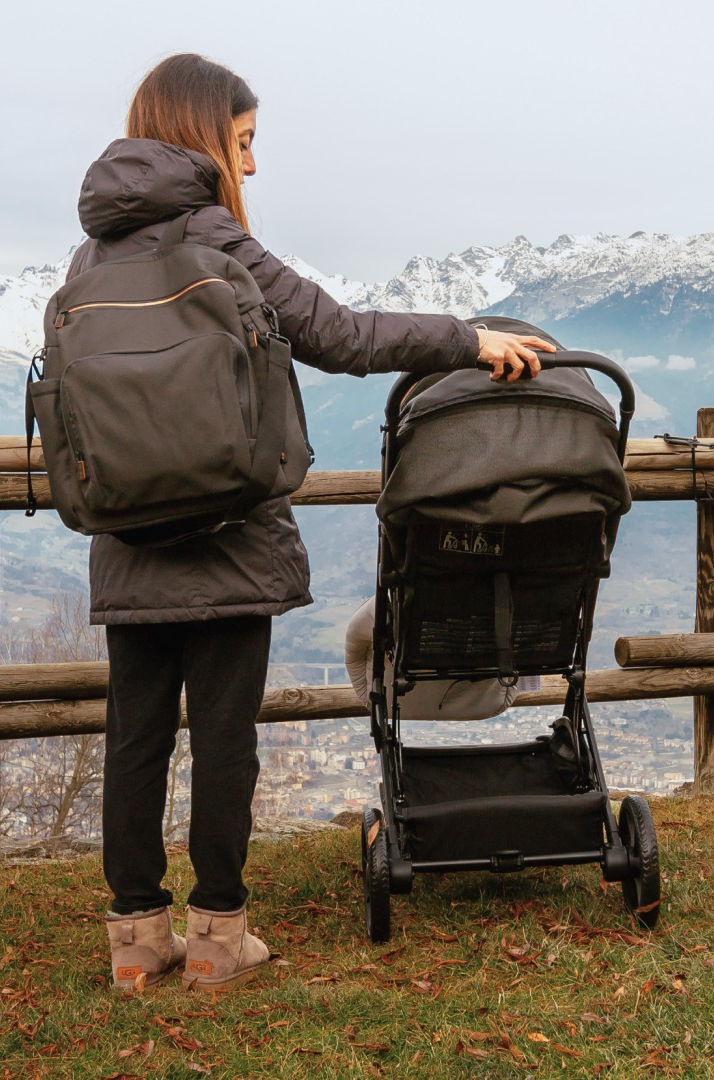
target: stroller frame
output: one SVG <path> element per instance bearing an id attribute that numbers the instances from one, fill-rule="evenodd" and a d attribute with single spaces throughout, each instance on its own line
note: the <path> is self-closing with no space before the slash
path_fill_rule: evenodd
<path id="1" fill-rule="evenodd" d="M 497 874 L 515 872 L 531 867 L 599 864 L 606 882 L 621 882 L 626 905 L 644 927 L 653 928 L 659 915 L 660 887 L 657 841 L 648 804 L 641 795 L 628 795 L 623 801 L 618 822 L 611 806 L 586 694 L 586 660 L 599 582 L 593 582 L 583 591 L 572 663 L 567 668 L 547 668 L 548 674 L 562 674 L 568 683 L 561 725 L 566 721 L 580 781 L 574 791 L 595 791 L 603 795 L 600 834 L 604 825 L 605 842 L 554 852 L 495 851 L 487 857 L 451 859 L 412 859 L 405 830 L 404 754 L 400 721 L 400 699 L 421 679 L 459 678 L 459 670 L 406 672 L 401 667 L 399 635 L 393 635 L 393 611 L 398 619 L 403 578 L 394 561 L 384 522 L 380 522 L 375 616 L 373 678 L 370 696 L 371 732 L 381 764 L 381 810 L 365 808 L 362 825 L 362 855 L 365 913 L 368 932 L 372 941 L 386 941 L 390 935 L 390 894 L 408 893 L 412 890 L 414 874 L 487 870 Z M 634 411 L 634 389 L 626 374 L 612 361 L 594 353 L 562 351 L 552 354 L 538 353 L 542 368 L 574 367 L 595 369 L 611 378 L 620 390 L 618 456 L 623 464 L 629 424 Z M 382 484 L 383 488 L 397 461 L 397 435 L 402 401 L 423 377 L 409 373 L 398 378 L 387 397 L 382 449 Z M 472 754 L 534 752 L 536 743 L 500 747 L 486 746 L 467 750 Z M 385 656 L 393 651 L 393 685 L 389 708 L 385 686 Z M 544 674 L 543 668 L 519 673 Z M 493 671 L 483 670 L 482 677 L 493 677 Z"/>

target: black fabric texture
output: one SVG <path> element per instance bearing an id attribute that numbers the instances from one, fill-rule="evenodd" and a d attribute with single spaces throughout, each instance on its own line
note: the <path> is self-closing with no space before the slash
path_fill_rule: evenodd
<path id="1" fill-rule="evenodd" d="M 445 861 L 485 858 L 502 851 L 517 851 L 526 856 L 554 856 L 570 852 L 595 851 L 602 847 L 605 794 L 598 792 L 589 792 L 581 795 L 545 796 L 503 796 L 450 802 L 405 810 L 406 849 L 413 861 Z"/>
<path id="2" fill-rule="evenodd" d="M 553 764 L 549 738 L 513 747 L 495 746 L 433 748 L 403 747 L 404 785 L 407 807 L 413 807 L 481 797 L 524 794 L 531 795 L 560 795 L 568 793 L 568 787 Z"/>
<path id="3" fill-rule="evenodd" d="M 377 514 L 388 527 L 407 524 L 416 517 L 444 518 L 477 524 L 534 522 L 600 510 L 616 521 L 630 509 L 631 499 L 624 472 L 617 455 L 618 429 L 603 413 L 556 395 L 548 396 L 546 387 L 536 388 L 552 374 L 571 375 L 574 381 L 587 386 L 579 371 L 545 372 L 534 381 L 513 383 L 514 393 L 504 387 L 498 396 L 480 394 L 481 371 L 457 373 L 474 382 L 474 397 L 413 418 L 398 434 L 398 458 L 377 502 Z M 447 386 L 451 375 L 438 385 Z"/>
<path id="4" fill-rule="evenodd" d="M 499 669 L 494 578 L 507 574 L 513 608 L 510 638 L 514 669 L 522 674 L 567 668 L 573 660 L 581 601 L 585 590 L 609 571 L 603 515 L 593 514 L 522 525 L 509 525 L 480 528 L 451 521 L 415 523 L 403 531 L 403 572 L 406 584 L 399 624 L 404 646 L 401 661 L 403 672 L 478 672 L 496 674 Z"/>
<path id="5" fill-rule="evenodd" d="M 114 896 L 111 909 L 123 915 L 173 902 L 171 893 L 161 885 L 167 866 L 162 831 L 169 763 L 180 718 L 180 695 L 184 682 L 192 758 L 191 809 L 189 852 L 197 879 L 187 902 L 210 910 L 231 911 L 242 905 L 248 895 L 242 879 L 252 821 L 250 807 L 258 772 L 256 718 L 262 701 L 270 647 L 271 619 L 264 615 L 164 625 L 108 626 L 107 635 L 110 666 L 107 712 L 103 816 L 104 872 Z"/>
<path id="6" fill-rule="evenodd" d="M 570 795 L 568 784 L 555 766 L 548 738 L 519 746 L 431 748 L 403 748 L 405 806 L 404 813 L 407 850 L 414 861 L 438 861 L 484 858 L 503 850 L 521 851 L 525 855 L 553 855 L 570 851 L 596 850 L 603 842 L 604 794 L 596 790 L 580 795 Z"/>

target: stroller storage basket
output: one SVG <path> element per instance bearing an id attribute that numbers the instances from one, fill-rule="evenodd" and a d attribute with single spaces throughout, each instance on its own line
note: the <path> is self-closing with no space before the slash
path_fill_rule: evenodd
<path id="1" fill-rule="evenodd" d="M 413 863 L 490 859 L 503 851 L 526 856 L 552 856 L 586 850 L 598 853 L 604 844 L 603 823 L 605 795 L 598 790 L 575 795 L 554 765 L 548 739 L 515 746 L 432 748 L 403 747 L 403 772 L 405 807 L 401 813 L 404 826 L 406 849 Z"/>

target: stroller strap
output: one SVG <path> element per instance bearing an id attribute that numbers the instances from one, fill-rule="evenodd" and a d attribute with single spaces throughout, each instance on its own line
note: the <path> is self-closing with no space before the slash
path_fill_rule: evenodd
<path id="1" fill-rule="evenodd" d="M 494 574 L 494 628 L 499 681 L 505 686 L 511 686 L 516 683 L 518 676 L 514 669 L 514 662 L 512 632 L 513 616 L 513 599 L 510 584 L 509 575 L 504 572 Z"/>

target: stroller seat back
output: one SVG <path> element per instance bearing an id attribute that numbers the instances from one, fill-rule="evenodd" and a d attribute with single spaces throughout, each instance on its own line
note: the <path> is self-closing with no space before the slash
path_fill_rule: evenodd
<path id="1" fill-rule="evenodd" d="M 582 601 L 587 591 L 608 569 L 604 517 L 600 514 L 585 514 L 521 525 L 514 524 L 480 527 L 456 522 L 424 520 L 407 525 L 406 557 L 402 572 L 403 602 L 400 609 L 399 648 L 400 671 L 407 676 L 489 676 L 564 671 L 572 664 L 577 639 Z"/>

